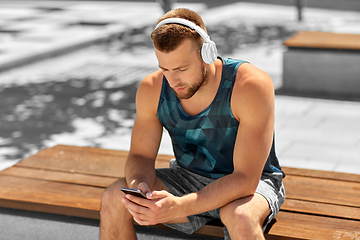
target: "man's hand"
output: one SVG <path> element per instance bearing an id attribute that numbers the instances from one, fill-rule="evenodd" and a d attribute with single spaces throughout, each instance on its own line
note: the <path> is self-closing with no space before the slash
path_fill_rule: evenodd
<path id="1" fill-rule="evenodd" d="M 184 217 L 181 215 L 182 211 L 180 204 L 180 198 L 173 195 L 166 191 L 154 191 L 152 192 L 147 192 L 148 199 L 144 199 L 134 196 L 127 194 L 123 200 L 122 200 L 125 206 L 131 214 L 136 222 L 140 225 L 153 225 L 161 223 L 165 223 L 177 218 Z"/>

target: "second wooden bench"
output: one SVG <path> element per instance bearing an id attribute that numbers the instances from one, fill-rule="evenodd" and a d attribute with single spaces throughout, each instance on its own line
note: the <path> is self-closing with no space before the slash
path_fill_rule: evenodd
<path id="1" fill-rule="evenodd" d="M 289 92 L 302 95 L 311 95 L 327 97 L 343 97 L 360 99 L 360 34 L 348 34 L 340 33 L 320 32 L 302 31 L 297 33 L 285 41 L 284 45 L 287 49 L 283 57 L 283 84 L 281 91 Z"/>

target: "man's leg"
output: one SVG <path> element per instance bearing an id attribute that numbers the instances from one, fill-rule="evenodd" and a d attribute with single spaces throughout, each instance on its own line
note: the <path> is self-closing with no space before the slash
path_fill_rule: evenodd
<path id="1" fill-rule="evenodd" d="M 122 199 L 125 195 L 120 189 L 120 187 L 128 187 L 124 178 L 122 178 L 115 182 L 105 190 L 102 196 L 101 206 L 100 211 L 100 240 L 107 240 L 114 239 L 119 240 L 123 239 L 126 240 L 130 240 L 137 239 L 133 222 L 133 217 L 124 206 Z M 166 186 L 157 178 L 155 184 L 151 190 L 167 190 Z M 183 219 L 175 219 L 171 223 L 182 223 L 187 221 L 187 217 Z"/>
<path id="2" fill-rule="evenodd" d="M 132 216 L 124 206 L 122 202 L 122 198 L 124 197 L 124 193 L 120 189 L 120 187 L 127 187 L 126 181 L 123 177 L 115 182 L 105 190 L 102 196 L 100 212 L 100 240 L 111 239 L 126 239 L 133 240 L 137 239 L 136 236 Z"/>
<path id="3" fill-rule="evenodd" d="M 220 215 L 222 221 L 227 228 L 229 232 L 230 236 L 232 240 L 244 239 L 248 240 L 255 239 L 265 239 L 262 228 L 264 222 L 267 218 L 271 212 L 271 210 L 267 201 L 262 195 L 255 193 L 254 195 L 241 199 L 239 199 L 228 204 L 221 208 Z"/>

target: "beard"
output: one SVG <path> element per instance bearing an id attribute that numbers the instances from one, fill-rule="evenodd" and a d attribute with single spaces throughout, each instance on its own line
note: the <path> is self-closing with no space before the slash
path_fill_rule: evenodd
<path id="1" fill-rule="evenodd" d="M 201 74 L 197 82 L 192 85 L 187 87 L 186 90 L 186 92 L 179 92 L 181 93 L 176 92 L 174 88 L 178 87 L 176 85 L 173 89 L 176 95 L 179 99 L 188 99 L 192 97 L 200 88 L 202 86 L 208 83 L 208 73 L 205 67 L 204 67 L 201 72 Z"/>

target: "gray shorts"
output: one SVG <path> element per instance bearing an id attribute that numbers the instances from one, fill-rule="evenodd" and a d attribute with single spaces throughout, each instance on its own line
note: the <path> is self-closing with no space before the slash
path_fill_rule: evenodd
<path id="1" fill-rule="evenodd" d="M 170 168 L 156 169 L 156 175 L 165 185 L 168 188 L 169 192 L 176 196 L 182 196 L 193 192 L 197 192 L 209 184 L 215 181 L 215 179 L 205 177 L 189 171 L 179 166 L 174 159 L 170 163 Z M 274 219 L 285 199 L 285 192 L 282 180 L 282 175 L 279 173 L 263 173 L 255 193 L 261 194 L 268 202 L 271 210 L 271 212 L 263 226 L 263 230 L 265 230 L 268 224 Z M 220 208 L 197 215 L 188 216 L 189 223 L 171 224 L 165 224 L 165 225 L 182 232 L 191 234 L 209 222 L 215 219 L 220 219 Z M 225 239 L 230 239 L 226 227 L 224 229 Z"/>

